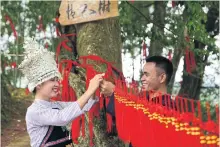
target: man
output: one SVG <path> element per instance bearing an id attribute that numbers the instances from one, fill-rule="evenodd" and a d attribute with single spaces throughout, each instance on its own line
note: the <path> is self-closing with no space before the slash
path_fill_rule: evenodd
<path id="1" fill-rule="evenodd" d="M 143 68 L 143 74 L 141 78 L 142 86 L 143 90 L 147 91 L 145 92 L 154 91 L 154 93 L 150 95 L 147 96 L 147 99 L 151 101 L 155 100 L 155 97 L 159 96 L 158 93 L 162 94 L 162 105 L 165 105 L 165 99 L 164 94 L 168 93 L 167 92 L 167 86 L 172 76 L 173 70 L 173 66 L 171 61 L 164 57 L 160 56 L 153 56 L 146 59 L 146 62 Z M 113 116 L 115 116 L 114 103 L 114 91 L 115 85 L 108 81 L 102 81 L 101 86 L 101 93 L 105 95 L 106 96 L 110 96 L 110 101 L 107 107 L 107 112 L 111 114 Z"/>
<path id="2" fill-rule="evenodd" d="M 160 56 L 153 56 L 146 59 L 146 62 L 143 68 L 143 74 L 141 79 L 143 91 L 144 90 L 148 92 L 148 91 L 153 90 L 154 92 L 154 94 L 147 97 L 148 100 L 152 100 L 160 92 L 162 95 L 167 93 L 167 86 L 172 76 L 173 70 L 173 66 L 171 61 L 164 57 Z M 113 101 L 114 95 L 114 91 L 115 85 L 108 81 L 103 81 L 101 84 L 101 93 L 106 96 L 110 96 L 110 102 L 108 106 L 107 107 L 107 111 L 114 116 L 114 110 L 111 109 L 114 107 L 114 99 Z"/>

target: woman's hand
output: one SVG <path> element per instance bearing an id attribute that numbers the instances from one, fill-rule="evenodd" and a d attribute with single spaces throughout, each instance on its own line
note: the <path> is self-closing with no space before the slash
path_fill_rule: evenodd
<path id="1" fill-rule="evenodd" d="M 87 90 L 93 93 L 99 88 L 100 83 L 103 79 L 103 76 L 106 74 L 104 73 L 102 74 L 98 74 L 96 75 L 91 79 Z"/>

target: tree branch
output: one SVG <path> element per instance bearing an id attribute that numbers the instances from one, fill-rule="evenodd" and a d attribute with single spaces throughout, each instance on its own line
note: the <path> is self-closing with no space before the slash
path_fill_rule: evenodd
<path id="1" fill-rule="evenodd" d="M 151 3 L 147 5 L 142 6 L 144 7 L 142 8 L 147 8 L 153 5 L 155 3 Z"/>

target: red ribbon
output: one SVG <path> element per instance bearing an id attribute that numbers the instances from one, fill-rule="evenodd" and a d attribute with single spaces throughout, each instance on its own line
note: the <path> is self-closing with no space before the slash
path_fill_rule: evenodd
<path id="1" fill-rule="evenodd" d="M 9 21 L 11 29 L 12 29 L 13 33 L 15 38 L 18 39 L 17 33 L 15 29 L 14 25 L 11 19 L 8 15 L 5 15 L 6 22 L 7 21 Z"/>
<path id="2" fill-rule="evenodd" d="M 60 55 L 61 47 L 62 47 L 68 51 L 70 51 L 71 53 L 72 49 L 65 43 L 69 42 L 69 40 L 64 40 L 60 42 L 57 47 L 56 52 L 56 61 L 58 64 L 58 56 Z"/>
<path id="3" fill-rule="evenodd" d="M 174 8 L 176 5 L 175 1 L 172 1 L 172 7 Z"/>
<path id="4" fill-rule="evenodd" d="M 41 30 L 44 31 L 43 27 L 43 23 L 42 16 L 39 16 L 39 24 L 37 28 L 40 32 Z"/>
<path id="5" fill-rule="evenodd" d="M 143 56 L 146 57 L 146 52 L 147 44 L 146 46 L 145 41 L 143 41 Z"/>
<path id="6" fill-rule="evenodd" d="M 72 131 L 72 141 L 76 144 L 80 143 L 78 142 L 78 138 L 80 135 L 80 121 L 81 117 L 80 116 L 78 117 L 72 121 L 71 129 Z"/>
<path id="7" fill-rule="evenodd" d="M 17 65 L 16 62 L 12 62 L 11 64 L 11 68 L 16 68 Z"/>
<path id="8" fill-rule="evenodd" d="M 61 36 L 61 34 L 58 27 L 56 27 L 56 32 L 57 36 Z M 55 20 L 56 23 L 59 23 L 59 17 L 56 17 Z"/>
<path id="9" fill-rule="evenodd" d="M 188 46 L 185 51 L 185 57 L 186 67 L 186 71 L 191 74 L 191 68 L 190 64 L 189 51 Z"/>
<path id="10" fill-rule="evenodd" d="M 168 54 L 168 58 L 171 62 L 172 58 L 171 56 L 172 54 L 172 50 L 169 50 Z"/>
<path id="11" fill-rule="evenodd" d="M 191 68 L 193 71 L 196 67 L 196 65 L 194 53 L 193 51 L 190 51 L 190 55 L 189 53 L 190 57 L 191 63 Z"/>
<path id="12" fill-rule="evenodd" d="M 28 88 L 25 89 L 25 94 L 28 95 L 30 94 L 28 93 L 30 93 Z"/>

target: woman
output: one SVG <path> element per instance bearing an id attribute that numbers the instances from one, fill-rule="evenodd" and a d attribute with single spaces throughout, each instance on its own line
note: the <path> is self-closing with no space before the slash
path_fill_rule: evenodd
<path id="1" fill-rule="evenodd" d="M 44 147 L 48 146 L 59 147 L 64 147 L 72 142 L 70 134 L 66 129 L 65 125 L 69 124 L 74 119 L 90 109 L 94 103 L 99 100 L 93 96 L 103 78 L 102 79 L 103 74 L 97 74 L 94 78 L 90 80 L 89 86 L 86 92 L 75 102 L 52 102 L 49 100 L 53 97 L 56 97 L 59 93 L 59 85 L 58 81 L 61 77 L 54 59 L 54 53 L 50 52 L 46 49 L 41 46 L 33 39 L 28 39 L 24 44 L 25 54 L 26 54 L 25 58 L 19 66 L 19 67 L 28 80 L 29 81 L 28 86 L 28 90 L 35 93 L 35 99 L 30 107 L 28 107 L 26 115 L 26 119 L 27 131 L 30 137 L 31 147 Z"/>

